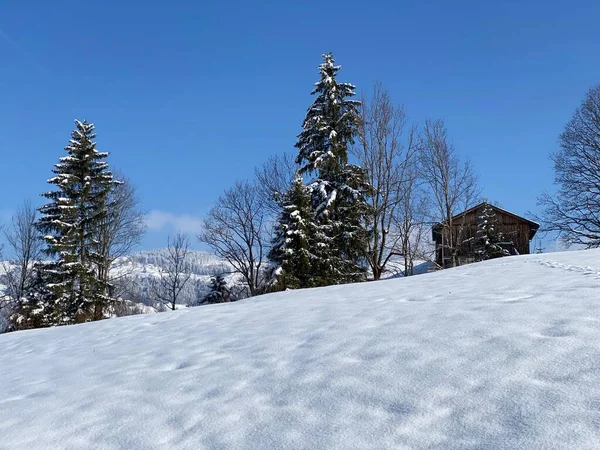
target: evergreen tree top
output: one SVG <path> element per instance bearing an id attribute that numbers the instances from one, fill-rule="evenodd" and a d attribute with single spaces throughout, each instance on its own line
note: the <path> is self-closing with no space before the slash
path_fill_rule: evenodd
<path id="1" fill-rule="evenodd" d="M 299 170 L 298 169 L 295 173 L 294 179 L 292 181 L 292 185 L 290 190 L 293 190 L 294 188 L 299 189 L 297 188 L 304 189 L 305 187 L 303 178 Z"/>
<path id="2" fill-rule="evenodd" d="M 94 131 L 95 127 L 93 123 L 89 123 L 86 119 L 82 122 L 76 119 L 74 119 L 76 127 L 72 132 L 70 142 L 64 149 L 71 155 L 60 159 L 62 160 L 68 161 L 72 154 L 76 154 L 83 151 L 94 154 L 95 159 L 107 158 L 108 153 L 104 152 L 98 152 L 96 148 L 96 143 L 94 140 L 97 136 Z"/>
<path id="3" fill-rule="evenodd" d="M 353 100 L 355 86 L 349 83 L 339 83 L 336 78 L 341 66 L 336 66 L 334 61 L 333 54 L 323 54 L 323 62 L 319 66 L 320 78 L 311 94 L 317 96 L 308 110 L 302 125 L 303 129 L 298 136 L 298 140 L 295 146 L 300 150 L 295 162 L 301 165 L 301 173 L 320 171 L 322 176 L 331 175 L 336 172 L 347 163 L 347 148 L 352 142 L 356 132 L 359 115 L 358 111 L 359 101 Z"/>
<path id="4" fill-rule="evenodd" d="M 341 87 L 348 96 L 354 96 L 355 94 L 354 90 L 356 86 L 350 83 L 337 83 L 336 78 L 337 72 L 341 69 L 341 65 L 335 65 L 334 57 L 332 53 L 322 54 L 324 62 L 319 65 L 319 71 L 321 77 L 319 81 L 315 83 L 315 88 L 311 94 L 313 95 L 321 91 L 327 86 L 334 90 Z M 358 101 L 353 101 L 357 104 L 361 103 Z"/>
<path id="5" fill-rule="evenodd" d="M 113 175 L 108 169 L 108 164 L 105 160 L 109 154 L 105 152 L 99 152 L 96 148 L 94 125 L 86 120 L 82 121 L 74 120 L 76 126 L 72 133 L 68 145 L 63 149 L 67 152 L 67 156 L 60 157 L 58 163 L 54 165 L 53 172 L 55 176 L 47 180 L 48 183 L 57 186 L 58 190 L 41 193 L 43 197 L 50 199 L 51 203 L 41 206 L 39 210 L 43 216 L 40 220 L 40 224 L 61 224 L 66 228 L 71 220 L 57 219 L 74 212 L 77 208 L 74 206 L 82 196 L 87 198 L 91 201 L 96 198 L 103 198 L 112 184 L 121 184 L 113 179 Z M 84 188 L 88 193 L 82 193 Z"/>
<path id="6" fill-rule="evenodd" d="M 71 138 L 68 145 L 63 149 L 67 152 L 67 156 L 59 158 L 59 162 L 55 165 L 53 171 L 58 176 L 48 179 L 48 183 L 57 185 L 63 188 L 76 181 L 87 183 L 91 181 L 91 177 L 97 176 L 107 183 L 119 183 L 114 181 L 111 173 L 107 171 L 108 163 L 102 160 L 108 157 L 108 152 L 99 152 L 96 148 L 94 125 L 86 120 L 82 122 L 76 119 L 75 122 L 76 127 L 71 133 Z M 79 177 L 81 170 L 84 166 L 88 168 L 89 172 L 86 178 L 80 180 Z M 47 197 L 53 193 L 41 194 Z"/>
<path id="7" fill-rule="evenodd" d="M 97 136 L 93 132 L 95 128 L 94 124 L 87 121 L 86 119 L 82 122 L 76 119 L 74 121 L 76 125 L 77 129 L 72 132 L 72 135 L 82 136 L 80 135 L 84 134 L 89 135 L 90 138 L 95 139 Z"/>

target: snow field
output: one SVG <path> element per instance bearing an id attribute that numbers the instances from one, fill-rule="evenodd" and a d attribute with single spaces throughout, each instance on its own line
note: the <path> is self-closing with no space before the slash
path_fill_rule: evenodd
<path id="1" fill-rule="evenodd" d="M 0 449 L 10 449 L 326 449 L 594 449 L 600 444 L 600 251 L 510 257 L 410 278 L 271 294 L 242 301 L 147 316 L 136 316 L 75 326 L 0 335 Z"/>

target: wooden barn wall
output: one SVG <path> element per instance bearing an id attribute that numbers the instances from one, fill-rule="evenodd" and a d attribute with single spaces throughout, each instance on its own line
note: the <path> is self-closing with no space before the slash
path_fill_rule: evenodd
<path id="1" fill-rule="evenodd" d="M 500 230 L 503 234 L 506 241 L 512 240 L 515 247 L 520 254 L 529 254 L 530 250 L 529 245 L 529 241 L 530 225 L 526 222 L 520 220 L 513 216 L 503 213 L 499 211 L 495 211 Z M 477 212 L 474 211 L 453 221 L 453 238 L 454 243 L 463 242 L 468 239 L 475 239 L 477 231 Z M 465 243 L 462 253 L 469 250 L 469 245 Z M 440 240 L 436 244 L 441 245 Z"/>

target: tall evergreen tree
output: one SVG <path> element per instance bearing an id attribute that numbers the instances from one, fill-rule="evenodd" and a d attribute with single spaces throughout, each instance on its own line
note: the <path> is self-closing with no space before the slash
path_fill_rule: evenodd
<path id="1" fill-rule="evenodd" d="M 60 158 L 53 171 L 57 175 L 47 181 L 56 187 L 56 190 L 41 194 L 51 201 L 39 209 L 42 216 L 37 225 L 44 234 L 48 254 L 57 258 L 42 269 L 53 280 L 49 285 L 54 297 L 53 311 L 55 324 L 68 324 L 83 321 L 101 319 L 110 300 L 106 294 L 107 290 L 106 281 L 98 278 L 98 268 L 102 263 L 104 256 L 100 251 L 96 233 L 107 213 L 107 195 L 111 186 L 114 182 L 106 160 L 108 153 L 100 152 L 96 149 L 94 125 L 87 122 L 75 121 L 76 128 L 72 133 L 70 143 L 64 148 L 68 155 Z"/>
<path id="2" fill-rule="evenodd" d="M 336 78 L 341 66 L 335 66 L 333 55 L 329 53 L 323 55 L 324 62 L 319 66 L 320 78 L 311 94 L 317 96 L 308 111 L 303 123 L 303 129 L 295 146 L 299 151 L 296 162 L 301 165 L 300 174 L 318 172 L 318 178 L 324 180 L 331 180 L 343 170 L 348 162 L 348 148 L 354 141 L 358 126 L 360 101 L 350 99 L 355 95 L 355 86 L 349 83 L 338 83 Z"/>
<path id="3" fill-rule="evenodd" d="M 505 251 L 500 244 L 502 241 L 502 235 L 498 227 L 498 222 L 494 210 L 490 204 L 485 202 L 479 210 L 477 218 L 478 222 L 475 243 L 475 249 L 476 257 L 479 261 L 501 257 L 505 255 Z"/>
<path id="4" fill-rule="evenodd" d="M 277 264 L 278 268 L 277 283 L 279 288 L 304 288 L 313 286 L 318 284 L 317 280 L 318 274 L 315 259 L 315 255 L 311 253 L 311 245 L 316 237 L 314 219 L 314 212 L 312 208 L 310 192 L 303 182 L 302 176 L 298 173 L 288 191 L 281 197 L 281 212 L 275 231 L 271 250 L 268 255 L 269 259 Z"/>
<path id="5" fill-rule="evenodd" d="M 336 78 L 341 66 L 335 66 L 333 54 L 325 54 L 323 63 L 319 66 L 320 78 L 312 93 L 316 98 L 307 112 L 296 146 L 299 151 L 296 161 L 300 166 L 300 173 L 316 174 L 316 178 L 309 183 L 318 231 L 322 237 L 319 248 L 315 249 L 320 261 L 320 272 L 329 284 L 357 281 L 363 278 L 366 271 L 364 265 L 364 254 L 366 246 L 365 215 L 367 204 L 364 197 L 367 188 L 361 168 L 348 163 L 348 148 L 354 142 L 359 120 L 358 106 L 360 102 L 352 99 L 355 87 L 351 84 L 338 82 Z"/>

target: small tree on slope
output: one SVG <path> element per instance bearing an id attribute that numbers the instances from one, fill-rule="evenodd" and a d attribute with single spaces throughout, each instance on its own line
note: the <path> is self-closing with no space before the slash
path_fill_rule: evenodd
<path id="1" fill-rule="evenodd" d="M 201 302 L 201 304 L 209 304 L 229 302 L 230 300 L 230 294 L 229 290 L 227 286 L 227 282 L 222 274 L 219 274 L 211 278 L 209 287 L 210 291 L 206 295 Z"/>
<path id="2" fill-rule="evenodd" d="M 55 324 L 55 319 L 54 310 L 55 304 L 53 300 L 55 297 L 53 291 L 47 286 L 52 284 L 53 279 L 43 272 L 44 264 L 36 263 L 32 269 L 31 280 L 21 300 L 12 312 L 11 316 L 9 317 L 12 330 L 21 330 L 45 327 L 51 326 Z"/>
<path id="3" fill-rule="evenodd" d="M 320 239 L 322 246 L 313 253 L 320 257 L 320 272 L 327 284 L 357 281 L 365 277 L 364 257 L 366 245 L 366 234 L 364 221 L 367 208 L 364 194 L 367 189 L 361 168 L 348 163 L 348 147 L 353 143 L 359 120 L 358 107 L 361 103 L 349 98 L 354 96 L 354 86 L 348 83 L 337 83 L 336 76 L 341 67 L 335 65 L 332 54 L 325 54 L 323 63 L 319 67 L 320 79 L 312 93 L 316 98 L 307 112 L 296 146 L 299 151 L 296 161 L 300 166 L 300 173 L 316 174 L 316 178 L 309 183 L 316 222 L 324 239 Z"/>
<path id="4" fill-rule="evenodd" d="M 76 126 L 69 144 L 65 149 L 68 155 L 60 159 L 54 170 L 55 176 L 47 181 L 58 189 L 41 195 L 51 201 L 39 209 L 42 216 L 38 223 L 39 230 L 45 234 L 44 239 L 47 245 L 47 255 L 56 256 L 56 260 L 43 266 L 43 272 L 53 280 L 48 286 L 53 293 L 53 317 L 51 321 L 55 324 L 68 324 L 82 321 L 102 319 L 110 300 L 106 295 L 107 289 L 106 282 L 98 278 L 97 269 L 103 259 L 96 236 L 96 230 L 106 216 L 108 207 L 107 195 L 111 186 L 114 182 L 106 160 L 108 153 L 97 152 L 93 123 L 75 121 Z"/>
<path id="5" fill-rule="evenodd" d="M 498 222 L 494 211 L 490 204 L 486 202 L 479 211 L 478 216 L 478 225 L 476 237 L 476 245 L 475 250 L 477 261 L 486 260 L 505 256 L 505 250 L 501 247 L 502 235 L 498 228 Z"/>

